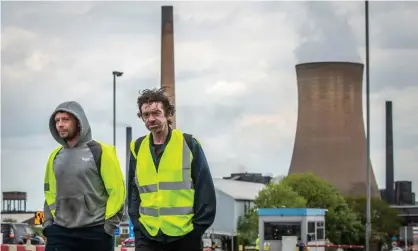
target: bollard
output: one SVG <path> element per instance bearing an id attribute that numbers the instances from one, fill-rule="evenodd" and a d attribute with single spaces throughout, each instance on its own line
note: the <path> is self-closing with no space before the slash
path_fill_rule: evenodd
<path id="1" fill-rule="evenodd" d="M 29 233 L 27 233 L 27 236 L 25 248 L 26 251 L 30 251 L 31 249 L 31 234 Z"/>
<path id="2" fill-rule="evenodd" d="M 304 246 L 305 248 L 304 242 L 303 244 L 302 242 L 298 244 L 299 249 L 297 250 L 301 251 L 304 251 Z"/>

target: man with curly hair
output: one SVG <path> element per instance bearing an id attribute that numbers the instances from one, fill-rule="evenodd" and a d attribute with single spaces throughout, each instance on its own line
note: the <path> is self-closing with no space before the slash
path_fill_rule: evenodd
<path id="1" fill-rule="evenodd" d="M 137 99 L 138 109 L 138 117 L 142 119 L 150 133 L 131 142 L 131 155 L 128 181 L 130 185 L 128 191 L 129 216 L 134 226 L 136 250 L 147 251 L 202 251 L 202 237 L 204 233 L 212 224 L 215 218 L 216 210 L 216 199 L 213 181 L 205 155 L 199 141 L 189 134 L 183 133 L 179 130 L 171 127 L 175 109 L 166 95 L 164 88 L 159 89 L 144 90 Z"/>

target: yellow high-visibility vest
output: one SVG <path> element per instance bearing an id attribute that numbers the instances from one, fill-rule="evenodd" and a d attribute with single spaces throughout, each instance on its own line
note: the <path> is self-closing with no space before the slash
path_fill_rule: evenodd
<path id="1" fill-rule="evenodd" d="M 270 251 L 270 248 L 271 246 L 269 242 L 264 242 L 264 251 Z"/>
<path id="2" fill-rule="evenodd" d="M 256 241 L 255 245 L 256 245 L 255 249 L 257 250 L 261 250 L 259 248 L 259 238 L 257 238 Z"/>
<path id="3" fill-rule="evenodd" d="M 120 171 L 116 171 L 115 167 L 120 168 L 118 159 L 117 158 L 116 150 L 114 146 L 95 141 L 101 146 L 101 153 L 100 166 L 98 168 L 107 192 L 109 196 L 117 199 L 109 199 L 106 205 L 105 220 L 106 220 L 114 216 L 121 209 L 125 202 L 126 194 L 125 186 L 120 181 L 124 179 Z M 49 157 L 46 168 L 44 179 L 44 191 L 45 199 L 53 217 L 55 219 L 56 201 L 56 179 L 54 171 L 54 160 L 59 151 L 62 149 L 62 145 L 53 150 Z"/>
<path id="4" fill-rule="evenodd" d="M 141 202 L 139 210 L 140 215 L 139 220 L 147 231 L 152 236 L 156 236 L 160 229 L 165 234 L 169 236 L 182 236 L 192 231 L 193 229 L 192 219 L 194 215 L 193 211 L 194 199 L 194 190 L 191 175 L 191 165 L 193 158 L 192 153 L 187 144 L 184 138 L 183 133 L 174 128 L 171 133 L 171 137 L 167 145 L 161 158 L 157 173 L 150 149 L 150 135 L 145 136 L 140 145 L 137 156 L 135 153 L 135 140 L 131 144 L 131 151 L 137 160 L 135 177 L 135 181 L 138 189 Z"/>

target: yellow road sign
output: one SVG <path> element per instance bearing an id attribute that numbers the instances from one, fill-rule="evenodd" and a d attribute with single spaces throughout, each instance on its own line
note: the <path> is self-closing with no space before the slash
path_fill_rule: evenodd
<path id="1" fill-rule="evenodd" d="M 40 211 L 36 212 L 35 211 L 34 223 L 35 225 L 39 225 L 43 224 L 44 220 L 44 212 Z"/>

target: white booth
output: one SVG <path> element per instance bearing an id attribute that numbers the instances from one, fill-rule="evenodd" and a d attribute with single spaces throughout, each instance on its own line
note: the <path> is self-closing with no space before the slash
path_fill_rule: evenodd
<path id="1" fill-rule="evenodd" d="M 301 208 L 258 208 L 259 224 L 259 235 L 260 251 L 264 250 L 269 251 L 295 251 L 298 243 L 321 245 L 325 244 L 325 209 Z M 317 248 L 316 251 L 323 251 L 325 248 Z"/>

